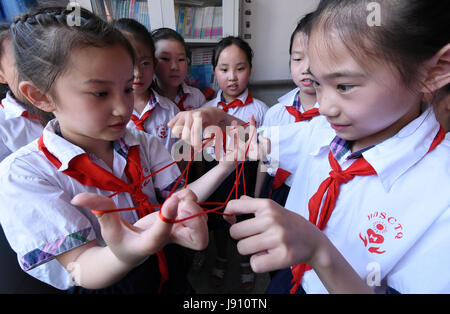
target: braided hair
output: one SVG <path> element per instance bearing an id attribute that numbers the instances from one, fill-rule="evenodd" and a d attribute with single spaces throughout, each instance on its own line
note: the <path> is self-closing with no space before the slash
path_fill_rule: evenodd
<path id="1" fill-rule="evenodd" d="M 71 52 L 77 49 L 85 47 L 97 47 L 122 46 L 129 54 L 134 64 L 134 54 L 133 49 L 129 42 L 117 29 L 86 9 L 81 8 L 79 23 L 72 23 L 74 12 L 64 7 L 48 7 L 33 10 L 16 18 L 11 26 L 11 30 L 19 76 L 19 81 L 30 81 L 44 94 L 52 93 L 52 87 L 59 76 L 64 73 L 68 66 Z M 41 118 L 41 123 L 45 125 L 52 116 Z M 37 109 L 38 116 L 42 117 L 43 112 Z"/>

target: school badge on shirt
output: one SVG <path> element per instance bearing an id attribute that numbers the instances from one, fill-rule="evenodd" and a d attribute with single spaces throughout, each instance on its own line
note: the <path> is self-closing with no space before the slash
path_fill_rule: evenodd
<path id="1" fill-rule="evenodd" d="M 167 138 L 169 132 L 168 131 L 168 127 L 166 125 L 162 124 L 158 125 L 157 125 L 156 129 L 157 133 L 157 136 L 161 138 Z"/>
<path id="2" fill-rule="evenodd" d="M 370 253 L 377 254 L 383 254 L 387 252 L 386 245 L 386 241 L 397 240 L 402 239 L 404 235 L 403 227 L 397 218 L 386 212 L 380 212 L 376 211 L 371 213 L 367 216 L 368 220 L 364 225 L 363 231 L 359 233 L 359 237 L 364 245 Z"/>

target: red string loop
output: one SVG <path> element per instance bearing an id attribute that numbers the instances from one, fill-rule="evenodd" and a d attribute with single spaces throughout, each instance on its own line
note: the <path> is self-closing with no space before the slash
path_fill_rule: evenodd
<path id="1" fill-rule="evenodd" d="M 159 216 L 162 221 L 171 224 L 183 222 L 209 213 L 219 214 L 225 216 L 233 216 L 218 211 L 225 207 L 228 203 L 235 189 L 236 199 L 238 196 L 238 189 L 240 178 L 243 175 L 243 183 L 244 195 L 246 195 L 245 179 L 244 174 L 244 165 L 250 148 L 250 144 L 255 132 L 253 132 L 250 137 L 249 144 L 246 148 L 244 159 L 239 169 L 239 162 L 236 160 L 236 180 L 227 198 L 224 202 L 201 202 L 197 203 L 204 211 L 194 215 L 180 219 L 169 219 L 163 216 L 162 210 L 159 210 Z M 184 187 L 186 188 L 188 180 L 189 170 L 194 156 L 199 150 L 196 151 L 191 147 L 190 151 L 178 159 L 156 171 L 141 179 L 142 182 L 182 160 L 190 153 L 191 157 L 187 165 L 171 190 L 167 198 L 168 198 L 173 194 L 183 178 L 185 177 L 185 182 Z M 140 210 L 145 209 L 141 206 L 135 207 L 98 210 L 91 209 L 92 214 L 100 215 L 109 213 L 133 210 Z M 214 134 L 211 137 L 204 139 L 200 150 L 203 150 L 206 145 L 214 139 Z M 153 209 L 162 208 L 162 204 L 158 204 L 154 205 L 147 205 L 148 209 Z M 219 205 L 217 207 L 210 209 L 203 208 L 202 206 L 212 206 L 215 205 Z M 110 195 L 110 198 L 120 193 L 119 191 Z M 250 123 L 246 123 L 240 126 L 245 126 Z"/>

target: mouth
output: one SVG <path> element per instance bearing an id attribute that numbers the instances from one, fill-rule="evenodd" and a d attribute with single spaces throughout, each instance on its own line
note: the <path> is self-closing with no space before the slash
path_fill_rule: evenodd
<path id="1" fill-rule="evenodd" d="M 237 84 L 232 84 L 227 87 L 230 91 L 231 90 L 234 91 L 238 89 L 239 87 L 239 85 Z"/>
<path id="2" fill-rule="evenodd" d="M 109 125 L 109 127 L 115 129 L 119 130 L 123 130 L 126 127 L 127 123 L 123 122 L 119 122 L 121 123 L 112 124 L 114 125 Z"/>
<path id="3" fill-rule="evenodd" d="M 134 82 L 133 85 L 133 87 L 142 87 L 144 84 L 140 82 Z"/>
<path id="4" fill-rule="evenodd" d="M 336 124 L 329 122 L 331 126 L 334 130 L 339 132 L 343 131 L 352 125 L 348 124 Z"/>
<path id="5" fill-rule="evenodd" d="M 313 80 L 309 79 L 305 79 L 301 80 L 302 85 L 306 87 L 309 87 L 313 85 Z"/>

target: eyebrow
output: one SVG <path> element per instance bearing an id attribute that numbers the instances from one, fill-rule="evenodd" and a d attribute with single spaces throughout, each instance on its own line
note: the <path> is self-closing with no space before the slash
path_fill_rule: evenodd
<path id="1" fill-rule="evenodd" d="M 361 78 L 366 77 L 366 74 L 362 73 L 347 71 L 343 71 L 341 72 L 336 72 L 330 73 L 324 76 L 325 79 L 333 79 L 345 77 L 346 78 Z M 307 71 L 307 72 L 314 77 L 316 77 L 311 71 L 309 67 Z"/>
<path id="2" fill-rule="evenodd" d="M 249 63 L 247 62 L 238 62 L 240 63 L 235 64 L 239 66 L 240 65 L 245 65 Z M 221 66 L 229 66 L 229 64 L 227 63 L 221 63 L 217 65 Z"/>
<path id="3" fill-rule="evenodd" d="M 112 81 L 97 79 L 90 79 L 86 81 L 82 84 L 90 84 L 107 85 L 114 84 L 114 82 Z M 134 81 L 134 75 L 132 78 L 127 81 L 127 83 Z"/>

